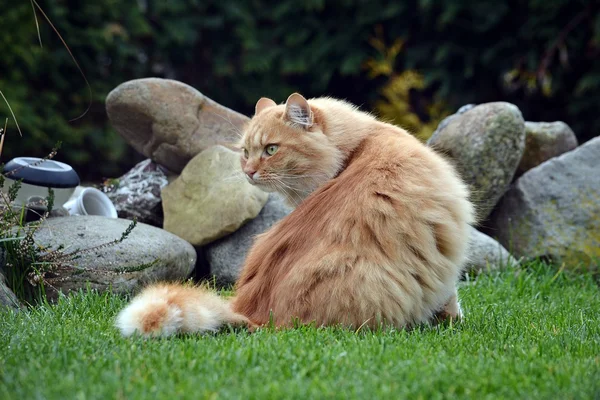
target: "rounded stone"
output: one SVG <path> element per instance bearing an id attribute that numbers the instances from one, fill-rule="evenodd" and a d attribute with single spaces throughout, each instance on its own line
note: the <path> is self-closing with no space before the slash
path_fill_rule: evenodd
<path id="1" fill-rule="evenodd" d="M 15 311 L 22 309 L 22 305 L 13 292 L 5 283 L 5 278 L 0 271 L 0 312 L 4 311 L 8 309 Z"/>
<path id="2" fill-rule="evenodd" d="M 239 165 L 239 154 L 221 146 L 214 146 L 202 152 L 192 159 L 184 169 L 180 176 L 163 189 L 161 194 L 164 214 L 164 228 L 196 246 L 202 246 L 234 232 L 245 223 L 258 215 L 269 197 L 266 193 L 247 182 Z"/>
<path id="3" fill-rule="evenodd" d="M 520 162 L 517 173 L 518 176 L 550 159 L 572 150 L 577 147 L 578 143 L 577 139 L 574 133 L 568 125 L 561 121 L 555 122 L 525 122 L 526 141 L 524 153 Z"/>
<path id="4" fill-rule="evenodd" d="M 110 122 L 117 132 L 123 137 L 139 152 L 175 173 L 179 173 L 194 156 L 212 145 L 231 143 L 237 140 L 242 126 L 250 119 L 213 101 L 189 85 L 173 80 L 154 78 L 144 78 L 126 82 L 113 89 L 106 98 L 106 109 Z"/>
<path id="5" fill-rule="evenodd" d="M 207 260 L 210 266 L 210 272 L 220 284 L 232 284 L 236 282 L 242 269 L 247 254 L 254 241 L 255 237 L 271 228 L 274 224 L 289 214 L 292 210 L 278 194 L 270 194 L 269 199 L 257 217 L 247 223 L 234 233 L 210 244 L 205 248 Z"/>
<path id="6" fill-rule="evenodd" d="M 70 216 L 70 217 L 47 219 L 41 225 L 33 237 L 37 244 L 49 250 L 64 246 L 64 252 L 68 253 L 81 249 L 78 258 L 64 262 L 67 266 L 60 266 L 45 275 L 47 280 L 46 291 L 49 298 L 55 298 L 59 292 L 67 293 L 72 290 L 84 289 L 88 285 L 93 289 L 103 291 L 110 288 L 117 293 L 130 293 L 151 282 L 169 280 L 184 280 L 191 274 L 196 262 L 196 253 L 194 248 L 184 240 L 162 229 L 139 223 L 121 243 L 102 246 L 119 239 L 133 221 L 96 216 Z"/>
<path id="7" fill-rule="evenodd" d="M 462 113 L 447 118 L 434 133 L 428 142 L 430 146 L 453 159 L 461 175 L 471 189 L 471 199 L 478 209 L 478 220 L 484 220 L 508 188 L 522 157 L 525 145 L 525 125 L 521 112 L 515 105 L 505 102 L 484 103 L 461 111 Z"/>
<path id="8" fill-rule="evenodd" d="M 469 242 L 468 258 L 465 267 L 465 272 L 476 273 L 480 273 L 489 271 L 502 269 L 508 266 L 516 266 L 518 262 L 500 243 L 487 235 L 471 227 Z"/>
<path id="9" fill-rule="evenodd" d="M 494 237 L 518 257 L 531 258 L 541 257 L 572 268 L 578 265 L 600 267 L 600 138 L 594 138 L 573 150 L 551 159 L 526 172 L 512 186 L 502 199 L 486 224 L 486 233 Z"/>

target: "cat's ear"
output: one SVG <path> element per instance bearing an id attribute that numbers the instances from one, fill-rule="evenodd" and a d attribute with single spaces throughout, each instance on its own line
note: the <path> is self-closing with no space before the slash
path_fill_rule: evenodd
<path id="1" fill-rule="evenodd" d="M 264 110 L 271 107 L 276 106 L 276 104 L 273 100 L 264 97 L 259 99 L 255 107 L 255 115 L 257 115 Z"/>
<path id="2" fill-rule="evenodd" d="M 288 97 L 287 102 L 286 100 L 285 117 L 286 119 L 294 124 L 299 125 L 305 128 L 310 128 L 313 124 L 313 113 L 306 99 L 302 95 L 295 93 Z"/>

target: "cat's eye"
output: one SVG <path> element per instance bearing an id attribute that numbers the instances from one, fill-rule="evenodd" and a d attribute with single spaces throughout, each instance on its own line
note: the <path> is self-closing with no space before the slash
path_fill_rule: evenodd
<path id="1" fill-rule="evenodd" d="M 276 153 L 278 149 L 278 145 L 274 144 L 270 144 L 265 147 L 265 151 L 267 154 L 267 155 L 271 156 Z"/>
<path id="2" fill-rule="evenodd" d="M 243 151 L 244 158 L 247 159 L 249 157 L 249 153 L 247 149 L 244 148 Z"/>

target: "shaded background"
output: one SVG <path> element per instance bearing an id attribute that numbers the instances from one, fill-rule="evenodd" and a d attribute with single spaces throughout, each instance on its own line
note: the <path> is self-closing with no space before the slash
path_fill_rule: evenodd
<path id="1" fill-rule="evenodd" d="M 72 164 L 85 181 L 119 176 L 144 157 L 131 150 L 108 123 L 103 103 L 109 91 L 124 81 L 145 77 L 163 77 L 183 81 L 224 105 L 250 116 L 257 98 L 265 95 L 281 103 L 295 90 L 308 97 L 328 95 L 347 99 L 426 140 L 441 120 L 464 104 L 504 100 L 518 105 L 527 121 L 565 121 L 575 131 L 580 143 L 600 134 L 600 2 L 579 0 L 484 0 L 408 1 L 314 0 L 307 1 L 127 0 L 42 0 L 38 2 L 69 46 L 92 86 L 93 102 L 90 111 L 78 121 L 68 122 L 85 111 L 89 101 L 87 85 L 61 42 L 41 13 L 37 12 L 43 46 L 39 45 L 32 5 L 28 0 L 0 0 L 0 89 L 11 103 L 24 135 L 20 139 L 11 120 L 1 161 L 18 156 L 45 156 L 59 139 L 64 144 L 56 159 Z M 0 102 L 0 121 L 11 115 L 5 104 Z"/>

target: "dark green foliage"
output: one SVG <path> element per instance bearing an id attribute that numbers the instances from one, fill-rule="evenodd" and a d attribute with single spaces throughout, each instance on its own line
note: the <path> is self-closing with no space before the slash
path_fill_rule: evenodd
<path id="1" fill-rule="evenodd" d="M 598 134 L 600 123 L 596 110 L 600 100 L 600 4 L 589 0 L 511 0 L 506 2 L 463 0 L 436 2 L 428 0 L 389 2 L 380 0 L 240 1 L 193 0 L 97 1 L 55 0 L 40 3 L 70 47 L 93 88 L 93 104 L 86 117 L 69 123 L 87 108 L 89 98 L 85 82 L 61 42 L 38 12 L 44 48 L 39 47 L 31 3 L 0 0 L 3 33 L 0 37 L 0 88 L 10 101 L 25 135 L 21 140 L 7 137 L 4 157 L 45 154 L 57 139 L 66 143 L 60 159 L 73 164 L 85 179 L 115 176 L 139 159 L 108 125 L 104 107 L 105 96 L 116 85 L 130 79 L 152 76 L 174 78 L 190 84 L 220 103 L 250 115 L 257 98 L 267 95 L 281 102 L 295 89 L 309 96 L 332 95 L 345 98 L 371 109 L 388 78 L 369 79 L 364 62 L 380 56 L 370 42 L 379 28 L 386 44 L 400 38 L 406 43 L 395 62 L 395 72 L 410 69 L 422 72 L 430 88 L 412 93 L 411 108 L 426 121 L 428 116 L 424 105 L 434 96 L 446 102 L 452 110 L 465 103 L 504 100 L 518 104 L 527 120 L 563 120 L 573 127 L 581 142 Z M 3 106 L 0 117 L 10 113 Z"/>
<path id="2" fill-rule="evenodd" d="M 600 133 L 600 121 L 594 110 L 600 98 L 600 3 L 584 0 L 537 0 L 498 2 L 486 0 L 479 1 L 420 2 L 425 5 L 419 11 L 420 18 L 426 25 L 415 25 L 409 35 L 406 57 L 406 67 L 423 69 L 427 80 L 440 82 L 439 95 L 457 105 L 466 103 L 504 100 L 517 104 L 527 120 L 553 121 L 561 118 L 573 128 L 582 142 Z"/>

